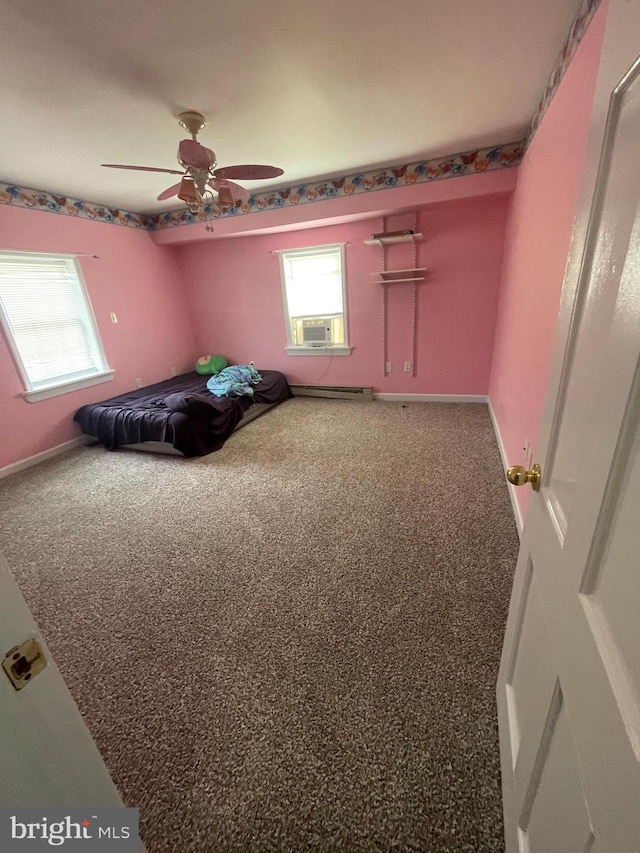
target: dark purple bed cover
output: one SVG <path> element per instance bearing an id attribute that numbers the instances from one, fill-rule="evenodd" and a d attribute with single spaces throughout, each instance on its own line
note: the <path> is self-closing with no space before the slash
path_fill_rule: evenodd
<path id="1" fill-rule="evenodd" d="M 262 380 L 254 389 L 254 397 L 216 397 L 207 390 L 206 383 L 209 377 L 191 372 L 96 403 L 82 406 L 73 417 L 84 433 L 95 438 L 108 449 L 149 441 L 167 442 L 188 457 L 205 455 L 221 447 L 253 403 L 279 403 L 292 396 L 285 376 L 278 371 L 260 370 Z M 200 413 L 196 416 L 182 412 L 168 410 L 163 400 L 174 393 L 197 394 L 211 403 L 210 412 L 205 404 L 206 415 Z"/>

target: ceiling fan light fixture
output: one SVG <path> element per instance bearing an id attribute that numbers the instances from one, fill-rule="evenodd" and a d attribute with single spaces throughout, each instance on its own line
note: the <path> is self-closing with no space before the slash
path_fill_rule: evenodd
<path id="1" fill-rule="evenodd" d="M 188 206 L 197 205 L 201 202 L 201 198 L 194 181 L 193 177 L 186 175 L 181 180 L 180 188 L 178 194 L 178 198 L 186 203 Z"/>
<path id="2" fill-rule="evenodd" d="M 231 188 L 224 183 L 220 182 L 215 186 L 218 193 L 218 204 L 223 207 L 236 205 L 232 193 Z"/>
<path id="3" fill-rule="evenodd" d="M 197 141 L 197 133 L 205 127 L 204 115 L 194 111 L 185 111 L 178 116 L 179 124 L 190 133 L 192 139 L 184 139 L 179 142 L 177 160 L 184 171 L 145 166 L 117 164 L 101 164 L 106 167 L 138 171 L 157 172 L 181 175 L 180 183 L 167 188 L 157 198 L 158 202 L 177 196 L 184 203 L 191 214 L 202 216 L 206 213 L 205 198 L 209 188 L 217 193 L 216 201 L 218 206 L 223 209 L 240 205 L 249 198 L 249 191 L 239 184 L 235 183 L 234 179 L 242 180 L 261 181 L 278 177 L 284 173 L 281 168 L 267 165 L 247 164 L 217 168 L 217 160 L 215 152 Z M 209 193 L 212 202 L 214 200 L 213 193 Z"/>

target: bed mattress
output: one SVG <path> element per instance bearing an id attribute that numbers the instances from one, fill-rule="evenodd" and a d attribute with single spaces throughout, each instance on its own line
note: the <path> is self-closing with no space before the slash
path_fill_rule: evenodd
<path id="1" fill-rule="evenodd" d="M 73 417 L 84 433 L 95 438 L 108 449 L 147 442 L 168 443 L 185 456 L 190 457 L 204 455 L 220 448 L 254 403 L 276 404 L 292 396 L 285 376 L 278 371 L 261 370 L 262 381 L 255 386 L 253 397 L 215 397 L 206 387 L 207 377 L 194 372 L 185 374 L 96 403 L 82 406 Z"/>

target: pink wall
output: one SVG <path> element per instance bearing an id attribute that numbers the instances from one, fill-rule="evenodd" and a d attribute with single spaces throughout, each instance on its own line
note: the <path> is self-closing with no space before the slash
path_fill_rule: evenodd
<path id="1" fill-rule="evenodd" d="M 522 463 L 524 442 L 528 440 L 534 449 L 537 443 L 560 298 L 585 152 L 589 121 L 602 42 L 606 12 L 604 3 L 595 16 L 518 170 L 516 190 L 512 198 L 507 233 L 490 394 L 492 404 L 508 460 L 512 464 Z M 531 490 L 520 488 L 515 492 L 523 518 Z"/>
<path id="2" fill-rule="evenodd" d="M 56 446 L 81 434 L 72 420 L 73 413 L 83 404 L 106 398 L 134 387 L 137 376 L 146 384 L 169 377 L 171 365 L 180 373 L 192 368 L 195 352 L 189 317 L 181 287 L 181 277 L 173 251 L 155 246 L 148 232 L 37 211 L 0 206 L 0 248 L 29 251 L 97 254 L 101 259 L 81 258 L 82 268 L 110 368 L 116 369 L 113 381 L 30 404 L 20 395 L 24 388 L 4 335 L 0 336 L 0 467 Z M 116 312 L 119 323 L 111 324 L 109 312 Z"/>
<path id="3" fill-rule="evenodd" d="M 391 375 L 384 377 L 382 353 L 381 286 L 373 283 L 369 272 L 381 269 L 381 249 L 363 244 L 363 240 L 383 227 L 380 219 L 274 234 L 246 236 L 181 246 L 177 252 L 188 290 L 196 339 L 202 354 L 215 351 L 240 364 L 252 360 L 260 367 L 282 370 L 292 383 L 373 385 L 377 392 L 447 394 L 484 394 L 488 392 L 507 206 L 506 194 L 441 203 L 420 209 L 417 229 L 425 235 L 418 245 L 417 266 L 427 267 L 427 280 L 418 286 L 417 376 L 402 373 L 402 362 L 411 360 L 411 285 L 394 285 L 389 288 L 389 360 L 394 364 Z M 286 336 L 278 256 L 275 250 L 346 241 L 346 267 L 350 357 L 286 356 Z M 389 248 L 388 267 L 408 268 L 414 265 L 412 244 L 403 244 Z M 413 214 L 408 218 L 390 217 L 386 228 L 413 227 Z"/>

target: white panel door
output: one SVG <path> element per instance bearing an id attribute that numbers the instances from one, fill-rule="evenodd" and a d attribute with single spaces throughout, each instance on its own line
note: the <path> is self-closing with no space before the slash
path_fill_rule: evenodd
<path id="1" fill-rule="evenodd" d="M 542 489 L 532 494 L 524 530 L 509 614 L 497 690 L 507 853 L 638 853 L 640 849 L 640 59 L 640 0 L 611 0 L 582 185 L 562 300 L 554 360 L 548 390 L 538 459 L 542 467 Z M 535 318 L 531 318 L 531 346 L 535 347 Z"/>
<path id="2" fill-rule="evenodd" d="M 7 652 L 31 638 L 36 638 L 44 648 L 48 664 L 32 681 L 19 691 L 15 690 L 4 670 L 0 670 L 0 806 L 72 807 L 121 807 L 123 803 L 74 701 L 65 684 L 10 573 L 5 558 L 0 553 L 0 646 L 2 659 Z"/>

